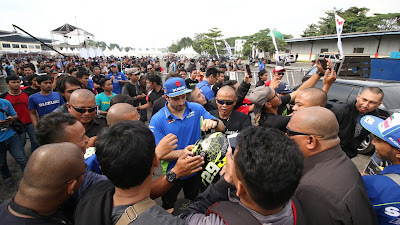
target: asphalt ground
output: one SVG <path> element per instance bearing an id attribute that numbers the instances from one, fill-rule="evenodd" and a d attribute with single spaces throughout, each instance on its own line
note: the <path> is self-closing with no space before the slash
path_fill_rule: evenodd
<path id="1" fill-rule="evenodd" d="M 20 179 L 21 179 L 22 175 L 19 165 L 15 162 L 13 160 L 7 151 L 7 163 L 10 170 L 13 178 L 16 183 L 17 184 L 9 188 L 4 185 L 2 179 L 0 179 L 0 203 L 1 203 L 10 198 L 14 196 L 18 188 Z M 351 160 L 355 163 L 355 164 L 359 170 L 363 170 L 368 162 L 371 156 L 359 155 Z M 307 65 L 310 69 L 310 64 L 299 63 L 299 64 L 295 63 L 291 65 L 292 67 L 303 68 L 307 69 Z M 25 148 L 26 155 L 29 157 L 30 155 L 30 143 L 28 139 Z M 161 176 L 161 168 L 157 168 L 153 177 L 156 178 Z M 251 66 L 252 71 L 258 71 L 258 67 Z M 156 199 L 157 204 L 161 204 L 161 198 Z M 271 71 L 274 69 L 271 67 L 267 67 L 267 71 Z M 183 194 L 181 192 L 178 198 L 183 198 Z M 161 66 L 165 67 L 165 62 L 161 62 Z M 243 63 L 247 63 L 245 60 Z M 148 115 L 152 115 L 149 112 Z"/>

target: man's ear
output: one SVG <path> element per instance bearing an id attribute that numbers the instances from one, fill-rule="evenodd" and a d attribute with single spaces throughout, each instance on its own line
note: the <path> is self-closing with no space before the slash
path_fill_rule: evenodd
<path id="1" fill-rule="evenodd" d="M 154 154 L 153 161 L 153 165 L 155 168 L 159 166 L 159 157 L 158 159 L 157 154 Z"/>
<path id="2" fill-rule="evenodd" d="M 317 146 L 317 140 L 314 136 L 310 135 L 311 136 L 307 136 L 307 148 L 311 150 L 316 148 Z"/>
<path id="3" fill-rule="evenodd" d="M 270 102 L 266 102 L 265 106 L 269 108 L 273 107 L 272 106 Z"/>
<path id="4" fill-rule="evenodd" d="M 77 179 L 72 180 L 69 184 L 68 182 L 67 192 L 69 196 L 72 196 L 74 194 L 74 190 L 78 190 L 78 188 L 79 188 Z"/>
<path id="5" fill-rule="evenodd" d="M 397 152 L 396 153 L 395 157 L 398 159 L 400 159 L 400 149 L 396 149 Z"/>
<path id="6" fill-rule="evenodd" d="M 69 102 L 65 103 L 67 104 L 68 111 L 72 110 L 70 109 L 72 108 L 70 103 Z"/>

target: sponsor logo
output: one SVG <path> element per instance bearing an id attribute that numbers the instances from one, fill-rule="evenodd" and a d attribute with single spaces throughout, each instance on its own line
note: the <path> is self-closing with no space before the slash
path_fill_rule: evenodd
<path id="1" fill-rule="evenodd" d="M 399 142 L 395 140 L 391 137 L 388 137 L 389 140 L 396 146 L 398 147 L 396 148 L 400 148 L 400 146 Z"/>
<path id="2" fill-rule="evenodd" d="M 181 82 L 180 81 L 176 81 L 175 84 L 178 88 L 179 87 L 181 86 Z"/>
<path id="3" fill-rule="evenodd" d="M 175 121 L 175 119 L 170 119 L 169 121 L 168 119 L 168 124 L 169 124 Z"/>
<path id="4" fill-rule="evenodd" d="M 366 116 L 366 119 L 365 117 L 364 122 L 370 125 L 372 125 L 374 123 L 375 119 L 370 116 Z"/>
<path id="5" fill-rule="evenodd" d="M 55 104 L 59 104 L 61 102 L 58 100 L 53 100 L 55 101 L 50 101 L 42 103 L 39 103 L 38 106 L 41 107 L 42 107 Z"/>
<path id="6" fill-rule="evenodd" d="M 180 86 L 182 87 L 175 88 L 171 91 L 174 93 L 175 92 L 178 92 L 182 90 L 185 90 L 185 86 Z"/>

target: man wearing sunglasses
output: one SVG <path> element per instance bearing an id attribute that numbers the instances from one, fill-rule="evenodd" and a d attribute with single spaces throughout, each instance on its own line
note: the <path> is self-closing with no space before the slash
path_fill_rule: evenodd
<path id="1" fill-rule="evenodd" d="M 237 133 L 246 128 L 252 125 L 249 117 L 245 114 L 234 109 L 237 99 L 235 91 L 231 86 L 222 86 L 218 91 L 216 99 L 218 110 L 214 110 L 209 113 L 219 119 L 223 122 L 226 127 L 225 134 L 230 134 Z"/>
<path id="2" fill-rule="evenodd" d="M 86 171 L 86 166 L 83 157 L 82 151 L 74 144 L 65 142 L 61 143 L 44 145 L 35 150 L 31 156 L 28 162 L 17 192 L 14 197 L 4 202 L 0 207 L 1 224 L 46 224 L 50 225 L 54 224 L 72 224 L 70 218 L 59 209 L 60 205 L 74 194 L 82 184 L 84 175 Z"/>
<path id="3" fill-rule="evenodd" d="M 105 117 L 98 115 L 96 115 L 97 107 L 95 99 L 95 95 L 90 91 L 86 89 L 78 89 L 73 92 L 70 97 L 70 101 L 67 104 L 68 109 L 69 113 L 75 117 L 78 121 L 82 123 L 85 128 L 87 136 L 92 139 L 89 146 L 93 146 L 93 142 L 95 138 L 91 137 L 97 136 L 98 133 L 102 128 L 107 127 L 107 123 Z"/>
<path id="4" fill-rule="evenodd" d="M 273 70 L 273 75 L 272 73 L 273 78 L 277 79 L 278 80 L 282 80 L 282 79 L 285 74 L 286 70 L 284 67 L 280 66 L 276 66 Z M 266 86 L 269 86 L 271 82 L 271 80 L 265 83 Z"/>
<path id="5" fill-rule="evenodd" d="M 340 140 L 338 136 L 339 129 L 339 125 L 334 114 L 328 109 L 321 107 L 308 107 L 298 111 L 292 117 L 290 121 L 287 125 L 286 135 L 296 141 L 304 156 L 304 164 L 303 175 L 296 191 L 295 196 L 299 201 L 302 206 L 306 223 L 310 225 L 333 224 L 377 224 L 375 213 L 366 193 L 362 179 L 355 165 L 346 155 L 342 150 L 340 146 Z"/>

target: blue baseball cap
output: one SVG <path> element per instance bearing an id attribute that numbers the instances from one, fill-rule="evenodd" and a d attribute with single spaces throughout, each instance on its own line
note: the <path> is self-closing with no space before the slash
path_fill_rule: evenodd
<path id="1" fill-rule="evenodd" d="M 278 87 L 274 90 L 278 93 L 281 94 L 288 93 L 292 93 L 293 91 L 290 86 L 286 83 L 282 83 L 284 82 L 280 83 Z"/>
<path id="2" fill-rule="evenodd" d="M 168 79 L 163 86 L 165 95 L 166 95 L 169 97 L 174 97 L 188 93 L 192 91 L 192 90 L 187 88 L 186 85 L 185 80 L 181 78 L 175 77 Z"/>
<path id="3" fill-rule="evenodd" d="M 400 149 L 400 113 L 394 113 L 389 117 L 385 120 L 375 116 L 367 115 L 361 118 L 361 125 L 366 129 L 381 139 L 385 141 L 394 147 Z"/>
<path id="4" fill-rule="evenodd" d="M 113 63 L 109 65 L 109 67 L 113 67 L 113 66 L 117 67 L 117 64 L 115 63 Z"/>

